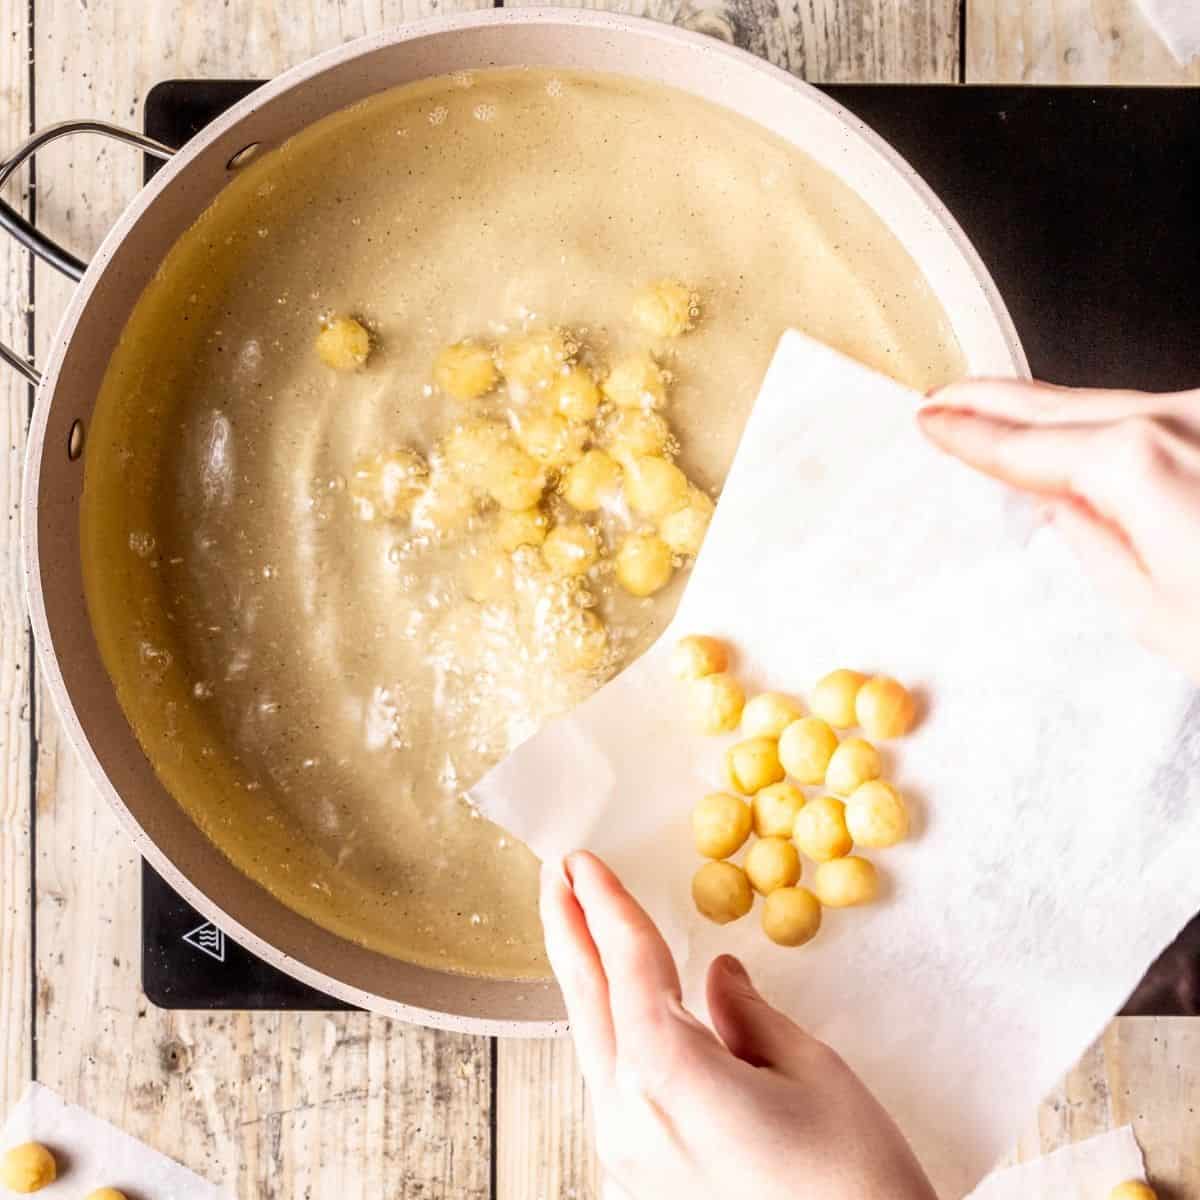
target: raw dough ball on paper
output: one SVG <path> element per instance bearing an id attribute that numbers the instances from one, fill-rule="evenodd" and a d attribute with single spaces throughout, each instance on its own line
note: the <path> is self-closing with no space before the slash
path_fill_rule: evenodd
<path id="1" fill-rule="evenodd" d="M 531 332 L 506 339 L 499 348 L 496 358 L 500 371 L 508 382 L 519 389 L 538 390 L 549 388 L 562 373 L 573 352 L 563 335 L 557 330 Z"/>
<path id="2" fill-rule="evenodd" d="M 782 887 L 789 887 L 795 884 L 801 876 L 801 862 L 795 846 L 787 839 L 780 837 L 770 837 L 757 840 L 748 850 L 744 864 L 744 870 L 754 890 L 765 896 Z"/>
<path id="3" fill-rule="evenodd" d="M 1109 1194 L 1108 1200 L 1157 1200 L 1157 1193 L 1150 1185 L 1142 1181 L 1130 1180 L 1117 1185 Z"/>
<path id="4" fill-rule="evenodd" d="M 806 802 L 802 791 L 792 783 L 784 781 L 772 784 L 758 791 L 752 801 L 755 833 L 761 838 L 774 837 L 792 837 L 796 815 Z"/>
<path id="5" fill-rule="evenodd" d="M 599 548 L 596 536 L 590 528 L 582 524 L 557 525 L 546 535 L 542 550 L 542 556 L 548 567 L 557 575 L 566 576 L 583 574 L 598 560 Z"/>
<path id="6" fill-rule="evenodd" d="M 490 348 L 474 341 L 465 340 L 443 348 L 434 359 L 433 378 L 437 386 L 456 399 L 469 400 L 481 397 L 493 389 L 497 381 L 498 375 Z"/>
<path id="7" fill-rule="evenodd" d="M 838 745 L 837 736 L 829 724 L 817 717 L 803 717 L 788 724 L 780 735 L 779 744 L 780 758 L 787 772 L 802 784 L 813 785 L 823 783 L 831 759 Z"/>
<path id="8" fill-rule="evenodd" d="M 659 523 L 659 534 L 675 553 L 686 556 L 695 556 L 700 550 L 714 511 L 713 501 L 703 492 L 694 486 L 689 486 L 684 507 L 663 517 Z"/>
<path id="9" fill-rule="evenodd" d="M 679 640 L 671 656 L 671 672 L 677 679 L 690 680 L 724 671 L 728 665 L 728 654 L 725 646 L 717 639 L 701 635 L 688 635 Z"/>
<path id="10" fill-rule="evenodd" d="M 571 466 L 563 478 L 562 493 L 566 502 L 579 511 L 590 512 L 602 507 L 606 499 L 615 495 L 620 488 L 622 475 L 621 467 L 611 456 L 602 450 L 593 449 L 585 452 L 580 459 Z"/>
<path id="11" fill-rule="evenodd" d="M 31 1141 L 13 1147 L 6 1152 L 0 1162 L 0 1183 L 9 1190 L 21 1194 L 28 1194 L 38 1191 L 52 1183 L 57 1178 L 57 1166 L 54 1156 L 48 1148 L 40 1143 Z"/>
<path id="12" fill-rule="evenodd" d="M 85 1200 L 127 1200 L 126 1194 L 117 1189 L 108 1187 L 103 1187 L 88 1194 Z"/>
<path id="13" fill-rule="evenodd" d="M 906 688 L 896 680 L 887 676 L 875 676 L 865 682 L 858 691 L 855 702 L 856 721 L 868 735 L 877 739 L 899 738 L 910 730 L 915 720 L 915 701 Z"/>
<path id="14" fill-rule="evenodd" d="M 779 738 L 785 728 L 801 716 L 799 705 L 787 695 L 775 692 L 766 692 L 755 696 L 747 702 L 743 712 L 742 726 L 747 735 Z"/>
<path id="15" fill-rule="evenodd" d="M 735 864 L 725 861 L 714 861 L 705 864 L 695 873 L 692 883 L 692 894 L 695 905 L 701 914 L 717 924 L 725 924 L 742 917 L 751 910 L 753 902 L 753 892 L 745 873 Z"/>
<path id="16" fill-rule="evenodd" d="M 596 416 L 600 401 L 600 390 L 591 373 L 585 368 L 576 365 L 557 377 L 552 388 L 552 398 L 559 412 L 571 421 L 587 422 Z"/>
<path id="17" fill-rule="evenodd" d="M 864 675 L 848 669 L 838 669 L 822 677 L 814 687 L 810 703 L 813 712 L 835 728 L 848 728 L 856 723 L 855 701 L 858 691 L 865 679 Z"/>
<path id="18" fill-rule="evenodd" d="M 727 673 L 721 672 L 702 677 L 690 682 L 688 694 L 688 707 L 692 722 L 700 733 L 712 734 L 730 732 L 738 727 L 744 705 L 744 693 L 738 681 Z"/>
<path id="19" fill-rule="evenodd" d="M 358 462 L 351 473 L 348 489 L 354 502 L 355 513 L 363 520 L 378 518 L 395 519 L 409 513 L 425 489 L 429 472 L 425 460 L 416 452 L 402 448 L 378 454 Z"/>
<path id="20" fill-rule="evenodd" d="M 598 615 L 590 609 L 577 608 L 571 610 L 570 614 L 556 633 L 554 641 L 554 651 L 562 669 L 570 671 L 592 671 L 602 665 L 606 658 L 608 647 L 607 629 Z"/>
<path id="21" fill-rule="evenodd" d="M 680 336 L 692 327 L 693 318 L 699 315 L 698 305 L 685 285 L 672 281 L 659 281 L 642 289 L 635 298 L 632 310 L 633 319 L 646 332 L 654 337 L 666 338 Z"/>
<path id="22" fill-rule="evenodd" d="M 752 795 L 767 786 L 782 781 L 785 773 L 779 759 L 777 741 L 768 737 L 755 737 L 737 743 L 726 752 L 725 766 L 728 780 L 735 789 L 745 795 Z"/>
<path id="23" fill-rule="evenodd" d="M 337 371 L 350 372 L 359 370 L 366 364 L 371 348 L 370 337 L 366 328 L 353 318 L 343 316 L 330 319 L 315 338 L 314 347 L 319 358 L 326 365 Z"/>
<path id="24" fill-rule="evenodd" d="M 825 785 L 835 794 L 846 796 L 854 792 L 861 784 L 879 777 L 882 772 L 882 763 L 877 750 L 872 744 L 860 738 L 849 738 L 836 747 L 829 761 L 825 777 Z"/>
<path id="25" fill-rule="evenodd" d="M 685 474 L 677 466 L 663 458 L 655 456 L 641 456 L 627 463 L 624 476 L 623 491 L 630 509 L 636 514 L 651 520 L 659 520 L 683 508 L 688 502 L 688 482 Z"/>
<path id="26" fill-rule="evenodd" d="M 874 900 L 878 893 L 879 884 L 877 871 L 872 863 L 859 857 L 843 857 L 819 864 L 814 874 L 813 889 L 821 903 L 829 907 L 845 907 L 866 904 Z"/>
<path id="27" fill-rule="evenodd" d="M 650 354 L 643 351 L 628 355 L 616 362 L 601 386 L 604 394 L 617 407 L 628 409 L 654 409 L 662 407 L 666 400 L 666 382 L 663 372 Z"/>
<path id="28" fill-rule="evenodd" d="M 751 831 L 752 820 L 750 807 L 745 801 L 726 793 L 710 793 L 695 806 L 692 815 L 692 828 L 696 849 L 703 856 L 715 859 L 724 859 L 735 853 L 745 842 Z"/>
<path id="29" fill-rule="evenodd" d="M 551 468 L 560 468 L 580 460 L 588 434 L 586 426 L 568 421 L 565 417 L 553 412 L 521 413 L 516 422 L 515 435 L 519 444 L 531 457 Z"/>
<path id="30" fill-rule="evenodd" d="M 833 796 L 823 796 L 811 800 L 800 809 L 796 816 L 793 828 L 793 838 L 800 851 L 817 863 L 839 858 L 849 853 L 854 844 L 845 824 L 845 805 Z"/>
<path id="31" fill-rule="evenodd" d="M 616 578 L 623 588 L 634 596 L 644 597 L 654 594 L 670 581 L 674 568 L 671 552 L 668 546 L 657 536 L 648 534 L 632 534 L 625 539 L 618 551 L 616 558 Z"/>
<path id="32" fill-rule="evenodd" d="M 498 546 L 503 550 L 510 553 L 523 545 L 540 546 L 545 542 L 549 527 L 549 521 L 545 513 L 536 507 L 522 510 L 498 510 L 495 528 L 495 535 Z"/>
<path id="33" fill-rule="evenodd" d="M 909 831 L 909 817 L 904 801 L 895 787 L 881 780 L 873 780 L 860 785 L 846 801 L 845 814 L 847 828 L 856 845 L 877 849 L 889 848 L 904 840 Z"/>
<path id="34" fill-rule="evenodd" d="M 767 896 L 762 915 L 762 927 L 768 938 L 779 945 L 791 947 L 800 946 L 810 941 L 818 932 L 821 922 L 821 904 L 808 888 L 787 886 L 777 889 Z"/>
<path id="35" fill-rule="evenodd" d="M 668 446 L 671 438 L 670 429 L 665 419 L 657 413 L 639 409 L 626 409 L 618 412 L 608 431 L 608 444 L 611 455 L 620 462 L 626 463 L 637 457 L 645 455 L 661 455 Z"/>
<path id="36" fill-rule="evenodd" d="M 487 492 L 500 507 L 512 510 L 528 509 L 537 505 L 540 500 L 546 484 L 546 478 L 542 466 L 532 457 L 514 446 L 506 445 L 499 452 L 485 473 L 485 487 Z"/>

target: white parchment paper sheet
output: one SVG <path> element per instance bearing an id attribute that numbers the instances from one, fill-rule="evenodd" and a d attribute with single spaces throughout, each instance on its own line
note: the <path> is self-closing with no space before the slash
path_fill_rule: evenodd
<path id="1" fill-rule="evenodd" d="M 745 432 L 715 519 L 672 628 L 649 653 L 583 705 L 527 741 L 474 789 L 483 810 L 549 858 L 582 846 L 606 856 L 658 922 L 680 963 L 689 1002 L 700 1008 L 706 964 L 720 951 L 741 954 L 769 997 L 842 1052 L 897 1117 L 945 1197 L 962 1197 L 1009 1145 L 1019 1122 L 1094 1038 L 1157 954 L 1200 906 L 1200 699 L 1186 679 L 1123 634 L 1055 535 L 1001 489 L 928 447 L 911 418 L 918 396 L 798 334 L 783 339 Z M 688 828 L 691 805 L 715 785 L 726 740 L 691 734 L 666 661 L 675 638 L 685 632 L 715 633 L 738 647 L 738 672 L 749 689 L 801 691 L 834 666 L 888 671 L 915 687 L 927 711 L 914 735 L 885 747 L 886 772 L 908 796 L 916 819 L 911 842 L 873 857 L 886 875 L 886 897 L 870 909 L 829 911 L 819 938 L 800 951 L 775 947 L 760 933 L 759 910 L 733 926 L 713 927 L 693 914 L 688 883 L 698 864 Z"/>
<path id="2" fill-rule="evenodd" d="M 969 1200 L 1105 1200 L 1113 1188 L 1122 1182 L 1145 1179 L 1141 1152 L 1130 1126 L 1124 1127 L 1065 1147 L 1041 1158 L 995 1173 L 987 1178 L 970 1196 Z"/>
<path id="3" fill-rule="evenodd" d="M 1150 25 L 1181 64 L 1186 64 L 1200 54 L 1200 4 L 1195 0 L 1138 0 L 1139 5 Z"/>

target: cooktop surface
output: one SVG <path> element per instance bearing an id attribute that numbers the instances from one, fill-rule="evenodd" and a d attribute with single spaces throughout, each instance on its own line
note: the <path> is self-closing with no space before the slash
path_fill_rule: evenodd
<path id="1" fill-rule="evenodd" d="M 822 88 L 897 148 L 936 191 L 973 242 L 1009 306 L 1035 376 L 1061 383 L 1171 390 L 1200 385 L 1200 331 L 1195 296 L 1200 270 L 1200 88 L 1066 88 L 942 85 L 839 85 Z M 211 925 L 144 864 L 143 893 L 143 986 L 150 1001 L 167 1008 L 274 1009 L 339 1009 L 347 1007 L 269 967 Z M 145 132 L 177 147 L 258 85 L 255 81 L 169 81 L 152 88 L 145 105 Z M 1196 918 L 1152 968 L 1126 1005 L 1126 1014 L 1200 1014 L 1200 917 Z M 147 160 L 147 178 L 158 165 Z"/>

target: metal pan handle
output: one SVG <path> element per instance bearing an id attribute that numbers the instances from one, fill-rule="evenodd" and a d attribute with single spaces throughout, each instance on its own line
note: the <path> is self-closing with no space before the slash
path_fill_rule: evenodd
<path id="1" fill-rule="evenodd" d="M 125 143 L 165 161 L 176 153 L 173 149 L 138 132 L 98 120 L 74 120 L 53 124 L 33 134 L 8 157 L 0 161 L 0 190 L 21 164 L 43 147 L 60 138 L 77 133 L 93 133 Z M 8 204 L 0 199 L 0 227 L 6 230 L 25 248 L 71 279 L 78 282 L 86 268 L 85 263 L 38 230 Z M 41 375 L 33 363 L 0 341 L 0 359 L 16 370 L 35 387 L 40 384 Z"/>

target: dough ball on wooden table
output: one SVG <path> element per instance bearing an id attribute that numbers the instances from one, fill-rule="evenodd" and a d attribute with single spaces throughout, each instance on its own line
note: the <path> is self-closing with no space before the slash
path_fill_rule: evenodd
<path id="1" fill-rule="evenodd" d="M 830 791 L 840 796 L 848 796 L 864 783 L 879 777 L 882 772 L 882 763 L 877 750 L 872 744 L 860 738 L 849 738 L 839 744 L 830 758 L 825 776 L 825 784 Z"/>
<path id="2" fill-rule="evenodd" d="M 13 1147 L 6 1151 L 0 1161 L 0 1183 L 10 1191 L 20 1194 L 34 1193 L 54 1182 L 57 1176 L 57 1164 L 51 1151 L 41 1143 L 30 1141 Z"/>
<path id="3" fill-rule="evenodd" d="M 855 710 L 858 725 L 871 737 L 882 740 L 903 736 L 911 729 L 915 720 L 916 708 L 914 699 L 905 687 L 893 678 L 880 675 L 868 679 L 856 693 Z"/>
<path id="4" fill-rule="evenodd" d="M 317 355 L 324 364 L 339 372 L 354 372 L 365 366 L 371 352 L 371 343 L 369 334 L 365 327 L 352 317 L 340 316 L 330 319 L 317 335 L 314 345 Z"/>
<path id="5" fill-rule="evenodd" d="M 628 409 L 656 409 L 662 407 L 666 400 L 666 380 L 662 370 L 649 353 L 641 351 L 623 357 L 616 362 L 601 385 L 605 397 L 618 407 Z"/>
<path id="6" fill-rule="evenodd" d="M 851 856 L 835 859 L 819 864 L 814 872 L 813 889 L 817 897 L 823 905 L 837 908 L 868 904 L 877 897 L 879 888 L 878 874 L 873 864 L 865 859 Z"/>
<path id="7" fill-rule="evenodd" d="M 460 400 L 476 399 L 490 392 L 496 385 L 498 375 L 491 350 L 488 346 L 467 339 L 443 348 L 434 359 L 433 378 L 436 385 L 450 396 Z"/>
<path id="8" fill-rule="evenodd" d="M 847 669 L 837 669 L 822 677 L 815 686 L 810 699 L 810 706 L 813 712 L 835 728 L 848 728 L 856 723 L 855 701 L 859 689 L 865 680 L 865 676 L 858 672 Z"/>
<path id="9" fill-rule="evenodd" d="M 839 858 L 849 853 L 854 844 L 846 825 L 844 803 L 833 796 L 822 796 L 809 801 L 797 812 L 793 827 L 793 839 L 799 850 L 812 860 L 822 862 Z"/>
<path id="10" fill-rule="evenodd" d="M 855 844 L 874 849 L 889 848 L 904 840 L 909 830 L 909 816 L 904 801 L 896 788 L 883 780 L 871 780 L 859 786 L 846 801 L 845 814 L 847 828 Z"/>
<path id="11" fill-rule="evenodd" d="M 753 889 L 766 897 L 779 888 L 792 886 L 800 879 L 802 869 L 798 851 L 792 842 L 782 837 L 769 837 L 756 840 L 748 850 L 744 863 L 744 870 Z"/>
<path id="12" fill-rule="evenodd" d="M 752 795 L 765 787 L 783 780 L 785 772 L 779 760 L 778 745 L 775 739 L 767 737 L 753 737 L 737 743 L 728 749 L 725 760 L 726 775 L 732 787 L 745 795 Z"/>
<path id="13" fill-rule="evenodd" d="M 671 655 L 670 667 L 675 679 L 690 680 L 726 671 L 729 659 L 727 649 L 718 639 L 701 635 L 687 635 L 678 641 Z"/>
<path id="14" fill-rule="evenodd" d="M 616 556 L 615 567 L 617 580 L 626 591 L 637 597 L 646 597 L 662 589 L 671 579 L 674 569 L 674 565 L 670 549 L 660 538 L 651 534 L 631 534 L 622 543 Z"/>
<path id="15" fill-rule="evenodd" d="M 781 781 L 762 788 L 754 795 L 752 803 L 755 834 L 761 838 L 772 837 L 792 837 L 796 815 L 805 803 L 805 796 L 797 786 L 787 781 Z"/>
<path id="16" fill-rule="evenodd" d="M 778 738 L 789 725 L 801 717 L 800 706 L 790 696 L 776 692 L 766 692 L 755 696 L 747 702 L 743 713 L 742 726 L 747 735 Z"/>
<path id="17" fill-rule="evenodd" d="M 585 452 L 579 460 L 569 467 L 562 480 L 562 494 L 567 503 L 579 511 L 590 512 L 601 508 L 608 499 L 616 495 L 621 487 L 622 471 L 618 462 L 603 450 L 593 449 Z"/>
<path id="18" fill-rule="evenodd" d="M 673 281 L 657 281 L 640 290 L 635 297 L 632 309 L 633 320 L 647 333 L 653 337 L 666 338 L 677 337 L 688 331 L 699 314 L 699 305 L 686 285 Z"/>
<path id="19" fill-rule="evenodd" d="M 744 707 L 744 693 L 742 687 L 734 677 L 724 672 L 719 672 L 691 681 L 688 688 L 687 705 L 692 724 L 700 733 L 713 734 L 730 732 L 738 727 Z"/>
<path id="20" fill-rule="evenodd" d="M 692 896 L 696 907 L 701 914 L 717 924 L 725 924 L 745 916 L 751 909 L 753 902 L 753 891 L 744 872 L 735 864 L 725 861 L 714 861 L 705 864 L 695 874 L 692 881 Z"/>
<path id="21" fill-rule="evenodd" d="M 805 887 L 786 886 L 776 889 L 767 896 L 762 915 L 762 927 L 768 938 L 777 944 L 789 947 L 801 946 L 812 940 L 819 930 L 821 922 L 821 906 L 816 896 Z"/>
<path id="22" fill-rule="evenodd" d="M 817 717 L 803 717 L 788 723 L 779 736 L 779 748 L 780 758 L 787 772 L 802 784 L 813 785 L 822 783 L 831 758 L 838 745 L 837 736 L 828 723 Z"/>
<path id="23" fill-rule="evenodd" d="M 692 825 L 694 841 L 697 851 L 706 858 L 723 859 L 735 853 L 745 842 L 751 832 L 752 818 L 750 806 L 744 800 L 726 793 L 711 793 L 698 802 L 692 813 Z"/>

